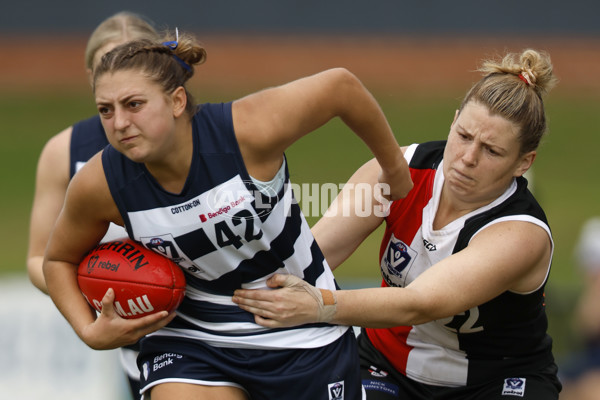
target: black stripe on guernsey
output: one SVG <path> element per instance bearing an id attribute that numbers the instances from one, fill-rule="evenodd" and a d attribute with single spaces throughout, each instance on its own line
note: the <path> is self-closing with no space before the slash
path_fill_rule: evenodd
<path id="1" fill-rule="evenodd" d="M 242 261 L 234 270 L 221 276 L 217 279 L 210 281 L 202 280 L 192 276 L 188 278 L 187 283 L 193 287 L 205 292 L 223 295 L 232 295 L 234 290 L 242 286 L 243 283 L 251 282 L 268 275 L 283 267 L 283 261 L 294 254 L 294 245 L 296 240 L 300 235 L 302 223 L 301 211 L 298 204 L 290 204 L 290 215 L 286 217 L 285 226 L 281 232 L 270 244 L 270 250 L 261 250 L 255 253 L 253 257 Z M 323 258 L 321 254 L 321 265 L 319 275 L 323 272 L 322 262 Z M 311 267 L 315 267 L 315 262 L 314 258 Z M 179 246 L 179 238 L 177 240 Z"/>
<path id="2" fill-rule="evenodd" d="M 185 250 L 186 255 L 192 259 L 196 259 L 217 250 L 217 249 L 208 237 L 204 230 L 197 230 L 181 235 L 176 238 L 176 241 L 179 247 Z"/>
<path id="3" fill-rule="evenodd" d="M 312 244 L 310 249 L 311 253 L 312 261 L 314 268 L 305 268 L 304 273 L 303 279 L 312 285 L 315 285 L 317 280 L 322 274 L 324 272 L 323 268 L 324 262 L 324 257 L 320 248 L 315 240 Z"/>
<path id="4" fill-rule="evenodd" d="M 445 149 L 446 141 L 434 141 L 420 144 L 419 144 L 410 162 L 410 168 L 419 169 L 436 169 L 442 160 L 443 154 Z"/>
<path id="5" fill-rule="evenodd" d="M 549 225 L 546 216 L 542 208 L 527 188 L 527 180 L 523 177 L 517 177 L 517 188 L 508 200 L 491 209 L 476 215 L 466 220 L 464 227 L 460 232 L 453 251 L 455 253 L 465 248 L 468 244 L 472 237 L 477 231 L 490 222 L 500 217 L 512 215 L 530 215 Z"/>
<path id="6" fill-rule="evenodd" d="M 254 319 L 253 314 L 246 312 L 236 305 L 232 306 L 195 300 L 186 297 L 178 308 L 178 311 L 187 315 L 200 315 L 202 320 L 207 322 L 232 323 L 245 322 L 254 323 Z M 171 328 L 176 326 L 170 325 Z"/>

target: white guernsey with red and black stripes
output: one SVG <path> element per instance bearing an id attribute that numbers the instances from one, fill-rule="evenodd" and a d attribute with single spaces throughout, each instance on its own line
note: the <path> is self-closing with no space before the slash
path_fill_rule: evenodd
<path id="1" fill-rule="evenodd" d="M 544 283 L 537 290 L 526 294 L 507 292 L 481 305 L 458 315 L 415 326 L 403 326 L 386 329 L 366 329 L 368 338 L 396 369 L 414 380 L 431 385 L 460 386 L 483 381 L 503 370 L 512 372 L 533 370 L 552 361 L 550 337 L 546 334 L 547 324 L 544 300 Z M 473 236 L 486 227 L 502 221 L 512 220 L 527 221 L 545 229 L 551 240 L 551 233 L 543 211 L 527 188 L 527 181 L 523 178 L 516 178 L 506 192 L 490 204 L 459 218 L 440 230 L 432 230 L 433 223 L 444 180 L 442 165 L 445 142 L 432 142 L 409 147 L 405 155 L 409 163 L 415 187 L 406 198 L 392 203 L 380 252 L 381 272 L 383 277 L 382 286 L 404 287 L 437 262 L 466 247 Z"/>

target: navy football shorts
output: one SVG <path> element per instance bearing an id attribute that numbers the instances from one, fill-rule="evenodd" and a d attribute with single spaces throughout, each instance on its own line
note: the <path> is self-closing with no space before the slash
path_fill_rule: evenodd
<path id="1" fill-rule="evenodd" d="M 358 341 L 361 366 L 362 383 L 367 395 L 368 400 L 402 400 L 406 399 L 421 400 L 557 400 L 562 386 L 556 377 L 557 368 L 555 364 L 548 365 L 547 370 L 514 376 L 501 377 L 480 384 L 457 387 L 434 386 L 418 382 L 397 371 L 387 360 L 370 342 L 363 332 Z"/>
<path id="2" fill-rule="evenodd" d="M 175 337 L 159 336 L 146 337 L 141 342 L 141 348 L 138 363 L 141 373 L 141 393 L 161 383 L 176 382 L 213 386 L 231 386 L 240 388 L 247 392 L 252 400 L 292 399 L 299 400 L 358 400 L 363 398 L 356 340 L 352 329 L 348 329 L 347 333 L 331 344 L 320 348 L 272 350 L 228 348 L 214 347 L 199 341 Z"/>

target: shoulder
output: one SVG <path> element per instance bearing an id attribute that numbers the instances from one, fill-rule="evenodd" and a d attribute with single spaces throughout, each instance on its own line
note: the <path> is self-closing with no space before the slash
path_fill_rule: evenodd
<path id="1" fill-rule="evenodd" d="M 99 190 L 99 188 L 108 189 L 102 163 L 101 155 L 105 151 L 101 151 L 90 159 L 78 172 L 72 179 L 68 189 L 73 195 L 84 197 L 88 200 L 102 196 L 98 195 L 105 192 L 109 194 L 108 190 Z"/>
<path id="2" fill-rule="evenodd" d="M 84 182 L 91 182 L 95 180 L 99 177 L 104 179 L 102 160 L 103 155 L 106 150 L 102 150 L 91 158 L 89 160 L 79 171 L 72 179 L 72 181 L 77 182 L 81 181 Z M 81 182 L 76 184 L 81 185 Z"/>
<path id="3" fill-rule="evenodd" d="M 56 167 L 63 164 L 68 166 L 69 154 L 69 148 L 72 131 L 72 126 L 67 128 L 55 135 L 47 141 L 43 148 L 38 161 L 38 168 L 50 168 L 56 170 L 62 170 Z M 66 173 L 68 179 L 68 169 L 65 169 Z"/>
<path id="4" fill-rule="evenodd" d="M 42 153 L 44 153 L 47 155 L 54 155 L 56 154 L 61 156 L 68 153 L 70 141 L 72 136 L 73 126 L 70 126 L 52 137 L 48 140 L 44 146 Z"/>
<path id="5" fill-rule="evenodd" d="M 467 248 L 473 250 L 477 249 L 487 261 L 493 265 L 497 265 L 502 274 L 513 277 L 509 289 L 518 293 L 530 293 L 540 288 L 545 282 L 549 272 L 552 253 L 553 243 L 548 231 L 541 225 L 532 221 L 520 220 L 504 220 L 486 227 L 476 234 Z"/>

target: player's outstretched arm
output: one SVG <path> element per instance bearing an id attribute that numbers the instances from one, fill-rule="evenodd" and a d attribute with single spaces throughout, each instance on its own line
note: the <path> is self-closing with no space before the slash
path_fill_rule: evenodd
<path id="1" fill-rule="evenodd" d="M 390 127 L 378 103 L 357 77 L 344 68 L 335 68 L 276 87 L 255 93 L 233 102 L 233 118 L 236 135 L 249 173 L 257 179 L 270 180 L 281 164 L 282 154 L 289 146 L 302 137 L 312 132 L 332 119 L 338 117 L 367 145 L 382 167 L 381 180 L 390 186 L 389 199 L 403 198 L 413 186 L 406 162 Z"/>
<path id="2" fill-rule="evenodd" d="M 239 289 L 235 291 L 233 301 L 245 310 L 253 313 L 258 324 L 272 328 L 291 326 L 316 322 L 328 322 L 338 324 L 377 328 L 416 325 L 455 315 L 484 303 L 509 290 L 518 293 L 529 293 L 538 289 L 546 279 L 550 264 L 552 246 L 547 232 L 537 224 L 521 221 L 507 221 L 491 225 L 477 234 L 467 248 L 442 260 L 423 273 L 406 287 L 386 287 L 336 291 L 331 304 L 335 309 L 324 314 L 319 312 L 326 304 L 325 299 L 330 296 L 315 296 L 315 288 L 295 276 L 276 274 L 267 281 L 270 288 L 281 288 L 277 290 L 259 290 Z M 327 320 L 321 319 L 323 315 L 328 316 Z"/>

